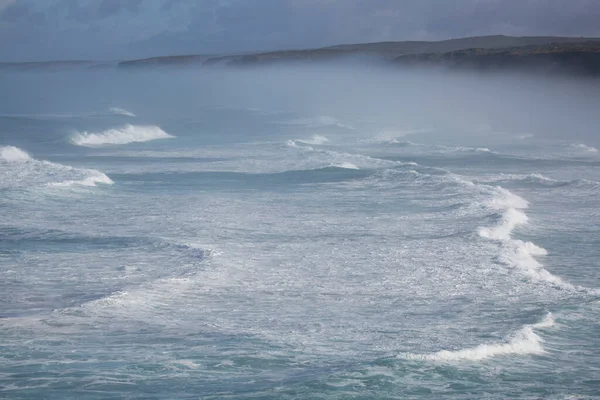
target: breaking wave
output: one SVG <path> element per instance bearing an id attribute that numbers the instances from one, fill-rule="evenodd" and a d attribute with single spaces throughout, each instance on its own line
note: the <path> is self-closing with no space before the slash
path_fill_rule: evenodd
<path id="1" fill-rule="evenodd" d="M 587 153 L 598 153 L 598 149 L 594 147 L 588 146 L 584 144 L 580 143 L 575 143 L 577 144 L 572 144 L 571 147 L 576 150 L 579 151 Z"/>
<path id="2" fill-rule="evenodd" d="M 543 340 L 535 331 L 541 329 L 549 328 L 555 325 L 555 321 L 550 313 L 541 322 L 534 324 L 526 325 L 509 338 L 506 343 L 497 343 L 483 344 L 476 347 L 452 351 L 446 350 L 439 351 L 431 354 L 407 354 L 399 356 L 402 358 L 415 360 L 434 361 L 480 361 L 492 357 L 515 355 L 535 355 L 544 353 Z"/>
<path id="3" fill-rule="evenodd" d="M 320 135 L 313 135 L 311 138 L 307 139 L 297 139 L 293 141 L 296 142 L 312 145 L 321 145 L 326 143 L 330 141 L 327 137 Z"/>
<path id="4" fill-rule="evenodd" d="M 12 146 L 6 146 L 4 147 L 0 147 L 0 159 L 6 162 L 22 162 L 26 161 L 31 160 L 31 157 L 24 151 L 16 147 Z"/>
<path id="5" fill-rule="evenodd" d="M 109 107 L 109 112 L 116 115 L 121 115 L 130 117 L 134 117 L 137 116 L 133 113 L 127 110 L 121 108 L 115 107 L 111 107 L 110 109 Z"/>
<path id="6" fill-rule="evenodd" d="M 333 164 L 330 166 L 344 169 L 352 169 L 357 170 L 360 168 L 355 165 L 349 162 L 343 162 L 339 164 Z"/>
<path id="7" fill-rule="evenodd" d="M 77 133 L 70 138 L 74 145 L 91 147 L 96 146 L 125 144 L 137 142 L 144 142 L 153 140 L 174 138 L 175 137 L 167 133 L 157 126 L 147 126 L 126 124 L 124 127 L 116 129 L 109 129 L 99 133 L 89 133 L 87 132 Z"/>
<path id="8" fill-rule="evenodd" d="M 565 289 L 574 289 L 573 285 L 550 273 L 535 257 L 547 255 L 546 250 L 532 243 L 512 238 L 512 233 L 517 227 L 528 223 L 528 218 L 524 211 L 528 206 L 528 201 L 501 187 L 492 188 L 493 195 L 486 205 L 490 210 L 501 211 L 500 219 L 496 225 L 489 227 L 481 227 L 478 231 L 480 237 L 499 242 L 500 246 L 500 254 L 496 261 L 503 264 L 520 270 L 534 281 L 543 281 Z"/>
<path id="9" fill-rule="evenodd" d="M 69 180 L 61 182 L 49 183 L 48 186 L 60 187 L 77 186 L 95 186 L 100 183 L 101 184 L 105 184 L 109 185 L 114 183 L 108 176 L 103 173 L 98 173 L 97 175 L 93 175 L 89 177 L 79 180 Z"/>
<path id="10" fill-rule="evenodd" d="M 95 186 L 98 184 L 105 184 L 109 185 L 114 183 L 107 175 L 99 171 L 91 169 L 81 169 L 68 166 L 47 161 L 42 161 L 32 158 L 24 151 L 16 147 L 10 146 L 0 147 L 0 164 L 3 168 L 0 169 L 0 189 L 24 188 L 46 186 L 58 187 L 77 186 Z"/>

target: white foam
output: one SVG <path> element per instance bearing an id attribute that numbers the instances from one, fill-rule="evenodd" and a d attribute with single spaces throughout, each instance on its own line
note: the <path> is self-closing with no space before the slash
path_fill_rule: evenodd
<path id="1" fill-rule="evenodd" d="M 87 187 L 97 186 L 98 183 L 103 184 L 110 185 L 114 183 L 107 175 L 98 171 L 92 170 L 88 170 L 90 171 L 97 172 L 97 174 L 80 180 L 68 180 L 60 182 L 53 183 L 49 183 L 48 186 L 60 187 L 79 186 L 89 186 Z"/>
<path id="2" fill-rule="evenodd" d="M 127 124 L 123 127 L 116 129 L 109 129 L 99 133 L 92 133 L 84 132 L 73 135 L 71 139 L 74 144 L 81 146 L 86 146 L 91 147 L 95 146 L 125 144 L 137 142 L 143 142 L 160 139 L 167 139 L 175 137 L 160 129 L 160 127 L 151 125 L 147 126 Z"/>
<path id="3" fill-rule="evenodd" d="M 401 356 L 402 358 L 418 360 L 433 361 L 480 361 L 491 357 L 517 355 L 535 355 L 544 353 L 543 339 L 534 331 L 538 329 L 546 329 L 552 327 L 555 322 L 550 312 L 543 320 L 536 324 L 526 325 L 518 331 L 504 343 L 498 343 L 484 344 L 471 348 L 452 351 L 444 350 L 430 354 L 408 354 Z"/>
<path id="4" fill-rule="evenodd" d="M 486 202 L 486 206 L 491 209 L 496 210 L 500 210 L 509 208 L 522 209 L 526 209 L 529 205 L 528 201 L 521 197 L 504 188 L 498 186 L 491 189 L 492 197 Z"/>
<path id="5" fill-rule="evenodd" d="M 570 146 L 580 151 L 582 151 L 588 153 L 598 153 L 598 149 L 594 147 L 588 146 L 584 144 L 580 143 L 575 143 L 577 144 L 573 144 Z"/>
<path id="6" fill-rule="evenodd" d="M 12 146 L 2 146 L 0 149 L 0 159 L 7 162 L 21 162 L 30 160 L 31 158 L 26 152 L 16 147 Z"/>
<path id="7" fill-rule="evenodd" d="M 548 254 L 546 250 L 530 242 L 526 242 L 519 240 L 512 240 L 504 245 L 499 258 L 499 261 L 509 266 L 519 269 L 532 280 L 538 282 L 546 282 L 565 289 L 575 290 L 574 286 L 559 277 L 552 274 L 544 268 L 542 264 L 534 257 Z"/>
<path id="8" fill-rule="evenodd" d="M 299 146 L 295 140 L 288 140 L 286 143 L 287 146 L 304 150 L 312 151 L 314 150 L 313 147 L 309 146 Z"/>
<path id="9" fill-rule="evenodd" d="M 0 147 L 0 163 L 5 164 L 0 170 L 0 188 L 23 188 L 45 186 L 61 187 L 72 186 L 95 186 L 98 184 L 113 184 L 114 182 L 105 174 L 99 171 L 91 169 L 82 169 L 42 160 L 42 161 L 32 158 L 24 151 L 16 147 L 10 146 Z"/>
<path id="10" fill-rule="evenodd" d="M 327 137 L 320 135 L 313 135 L 311 138 L 307 139 L 297 139 L 293 142 L 298 142 L 311 145 L 321 145 L 326 143 L 330 141 Z"/>
<path id="11" fill-rule="evenodd" d="M 333 167 L 341 168 L 346 169 L 350 169 L 357 170 L 360 168 L 355 165 L 349 162 L 343 162 L 339 164 L 332 164 Z"/>
<path id="12" fill-rule="evenodd" d="M 506 265 L 518 269 L 534 281 L 543 281 L 567 289 L 574 289 L 574 286 L 546 270 L 543 265 L 534 257 L 548 255 L 546 250 L 530 242 L 526 242 L 512 238 L 512 233 L 516 227 L 528 223 L 528 216 L 521 210 L 528 207 L 528 202 L 521 197 L 501 187 L 495 187 L 492 198 L 486 205 L 493 210 L 505 209 L 500 220 L 494 227 L 482 227 L 477 231 L 482 238 L 498 241 L 501 243 L 499 261 Z"/>
<path id="13" fill-rule="evenodd" d="M 503 214 L 501 220 L 497 226 L 493 227 L 484 227 L 479 229 L 479 235 L 484 238 L 495 240 L 510 240 L 511 234 L 516 227 L 528 223 L 528 216 L 523 212 L 514 208 L 508 208 Z"/>
<path id="14" fill-rule="evenodd" d="M 137 116 L 135 114 L 129 111 L 122 108 L 114 107 L 112 107 L 108 110 L 113 114 L 126 116 L 133 117 Z"/>

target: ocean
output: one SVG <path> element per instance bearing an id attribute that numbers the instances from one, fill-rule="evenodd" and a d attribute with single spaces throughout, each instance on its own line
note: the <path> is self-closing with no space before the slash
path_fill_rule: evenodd
<path id="1" fill-rule="evenodd" d="M 0 238 L 0 399 L 577 399 L 600 398 L 600 116 L 600 82 L 521 76 L 380 70 L 374 67 L 307 66 L 225 70 L 45 71 L 0 74 Z"/>

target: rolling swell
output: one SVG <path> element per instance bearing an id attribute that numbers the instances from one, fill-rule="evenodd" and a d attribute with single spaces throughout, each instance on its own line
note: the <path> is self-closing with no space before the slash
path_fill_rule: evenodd
<path id="1" fill-rule="evenodd" d="M 175 186 L 192 188 L 193 187 L 209 188 L 217 190 L 236 188 L 240 189 L 254 189 L 258 186 L 265 190 L 277 190 L 279 185 L 285 186 L 303 184 L 331 183 L 358 180 L 372 175 L 375 171 L 368 169 L 360 169 L 352 164 L 351 163 L 319 167 L 308 169 L 289 170 L 280 172 L 242 172 L 220 171 L 168 172 L 154 172 L 135 175 L 115 174 L 115 179 L 128 180 L 139 180 L 166 189 Z"/>
<path id="2" fill-rule="evenodd" d="M 511 187 L 536 188 L 565 188 L 572 187 L 586 189 L 596 189 L 600 188 L 600 182 L 585 179 L 563 180 L 552 179 L 541 174 L 532 173 L 527 175 L 521 174 L 504 174 L 476 179 L 475 182 L 485 184 L 500 184 Z"/>
<path id="3" fill-rule="evenodd" d="M 0 250 L 4 247 L 17 251 L 22 250 L 28 251 L 34 249 L 42 248 L 46 251 L 55 252 L 61 252 L 65 250 L 74 251 L 129 249 L 135 249 L 150 252 L 161 252 L 175 255 L 179 258 L 186 258 L 190 261 L 198 262 L 206 259 L 213 252 L 200 245 L 190 241 L 185 241 L 156 237 L 96 235 L 80 232 L 57 229 L 42 229 L 34 227 L 7 226 L 0 226 Z"/>

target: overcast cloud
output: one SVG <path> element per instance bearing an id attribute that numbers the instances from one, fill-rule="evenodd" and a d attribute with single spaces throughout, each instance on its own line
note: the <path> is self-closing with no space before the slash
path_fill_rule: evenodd
<path id="1" fill-rule="evenodd" d="M 594 0 L 0 0 L 0 61 L 15 61 L 70 59 L 122 59 L 161 55 L 198 53 L 213 54 L 286 48 L 305 48 L 345 43 L 393 40 L 433 40 L 487 34 L 531 35 L 600 36 L 600 1 Z"/>

